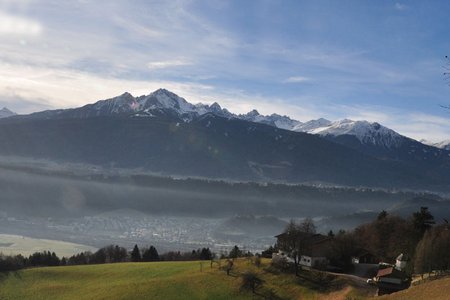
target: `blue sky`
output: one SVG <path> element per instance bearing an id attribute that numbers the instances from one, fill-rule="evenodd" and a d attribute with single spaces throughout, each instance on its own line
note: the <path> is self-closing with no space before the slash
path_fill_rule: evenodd
<path id="1" fill-rule="evenodd" d="M 129 90 L 134 95 L 147 94 L 160 87 L 165 87 L 192 102 L 219 103 L 233 112 L 242 113 L 255 108 L 265 114 L 276 113 L 288 115 L 301 121 L 322 117 L 334 120 L 347 118 L 377 121 L 403 134 L 418 139 L 437 141 L 450 138 L 450 113 L 439 106 L 450 104 L 450 87 L 443 76 L 446 55 L 450 55 L 450 41 L 447 37 L 450 30 L 450 1 L 245 1 L 50 1 L 0 0 L 0 104 L 22 113 L 51 108 L 72 107 L 115 96 Z"/>

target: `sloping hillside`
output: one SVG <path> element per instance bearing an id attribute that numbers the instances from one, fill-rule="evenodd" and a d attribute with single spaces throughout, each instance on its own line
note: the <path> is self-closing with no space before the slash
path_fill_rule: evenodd
<path id="1" fill-rule="evenodd" d="M 444 278 L 431 281 L 415 286 L 410 287 L 409 289 L 398 292 L 390 295 L 386 295 L 378 298 L 385 300 L 420 300 L 425 299 L 442 300 L 446 300 L 450 298 L 450 277 L 446 277 Z"/>
<path id="2" fill-rule="evenodd" d="M 243 258 L 235 263 L 233 270 L 229 276 L 215 264 L 211 269 L 209 261 L 204 261 L 201 268 L 201 263 L 197 261 L 189 262 L 132 263 L 78 266 L 36 268 L 26 270 L 0 277 L 0 299 L 121 299 L 255 299 L 250 291 L 240 291 L 241 279 L 241 274 L 250 269 L 254 269 L 265 282 L 261 288 L 257 290 L 257 298 L 284 299 L 345 299 L 349 297 L 353 299 L 362 299 L 364 290 L 357 290 L 349 285 L 345 281 L 333 279 L 328 282 L 329 288 L 324 288 L 324 284 L 314 284 L 304 278 L 297 278 L 291 274 L 287 275 L 270 273 L 264 269 L 268 266 L 268 261 L 263 262 L 262 268 L 257 269 Z"/>

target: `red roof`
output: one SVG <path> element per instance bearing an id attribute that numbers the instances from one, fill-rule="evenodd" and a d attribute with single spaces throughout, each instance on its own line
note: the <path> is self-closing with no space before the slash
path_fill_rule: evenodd
<path id="1" fill-rule="evenodd" d="M 393 267 L 389 267 L 384 269 L 379 270 L 376 276 L 377 277 L 381 277 L 386 276 L 392 274 L 392 273 L 394 269 Z"/>

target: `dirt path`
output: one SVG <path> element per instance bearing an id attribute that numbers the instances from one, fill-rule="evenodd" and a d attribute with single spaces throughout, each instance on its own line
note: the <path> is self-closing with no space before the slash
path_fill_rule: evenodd
<path id="1" fill-rule="evenodd" d="M 357 289 L 362 291 L 366 294 L 371 296 L 375 296 L 377 292 L 377 287 L 372 285 L 370 285 L 366 282 L 368 278 L 365 278 L 350 274 L 337 273 L 331 272 L 326 272 L 329 274 L 336 276 L 340 278 L 344 278 L 348 283 L 351 286 Z"/>

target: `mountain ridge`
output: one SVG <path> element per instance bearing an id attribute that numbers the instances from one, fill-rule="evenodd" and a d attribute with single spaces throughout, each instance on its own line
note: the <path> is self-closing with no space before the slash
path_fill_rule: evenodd
<path id="1" fill-rule="evenodd" d="M 274 113 L 270 115 L 262 115 L 255 109 L 245 114 L 235 114 L 222 107 L 216 102 L 210 105 L 201 103 L 193 104 L 166 89 L 161 88 L 149 94 L 136 97 L 127 92 L 115 97 L 99 101 L 76 108 L 49 110 L 30 114 L 28 117 L 35 118 L 87 117 L 102 116 L 114 114 L 125 114 L 151 117 L 155 115 L 176 113 L 185 122 L 191 121 L 195 118 L 207 113 L 211 113 L 227 118 L 234 118 L 270 125 L 282 129 L 326 136 L 354 135 L 363 143 L 369 143 L 382 145 L 386 147 L 397 146 L 401 137 L 410 138 L 402 135 L 376 122 L 371 123 L 364 120 L 353 120 L 345 119 L 332 122 L 323 118 L 304 122 L 298 121 L 287 116 Z M 431 146 L 443 149 L 449 147 L 450 141 L 445 141 L 437 144 L 424 143 Z"/>
<path id="2" fill-rule="evenodd" d="M 377 123 L 346 120 L 334 122 L 323 119 L 302 123 L 281 115 L 262 116 L 255 110 L 243 115 L 234 115 L 218 104 L 192 104 L 164 88 L 147 95 L 135 97 L 128 93 L 77 108 L 47 111 L 3 119 L 0 123 L 0 154 L 53 159 L 132 168 L 142 168 L 165 174 L 262 181 L 317 182 L 378 187 L 391 186 L 395 183 L 404 187 L 448 186 L 450 179 L 450 152 L 423 144 L 403 136 Z M 288 130 L 293 125 L 297 130 Z"/>

